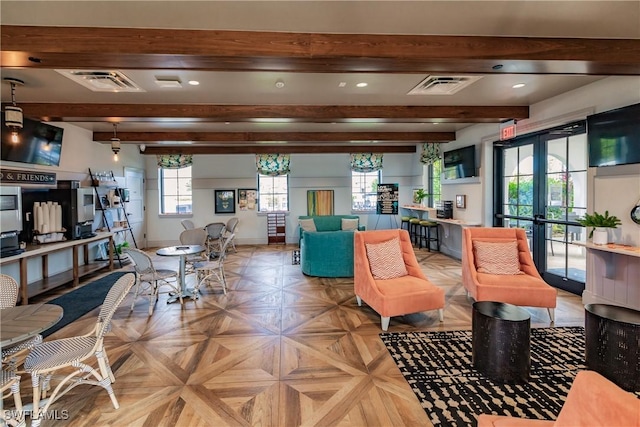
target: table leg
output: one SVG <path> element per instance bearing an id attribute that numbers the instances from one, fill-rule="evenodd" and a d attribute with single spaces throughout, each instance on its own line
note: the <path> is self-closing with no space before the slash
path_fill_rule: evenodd
<path id="1" fill-rule="evenodd" d="M 180 287 L 183 299 L 186 298 L 190 298 L 194 299 L 192 291 L 186 288 L 186 255 L 180 255 L 179 273 L 180 281 Z M 167 301 L 167 303 L 171 303 L 179 300 L 178 295 L 172 295 Z"/>

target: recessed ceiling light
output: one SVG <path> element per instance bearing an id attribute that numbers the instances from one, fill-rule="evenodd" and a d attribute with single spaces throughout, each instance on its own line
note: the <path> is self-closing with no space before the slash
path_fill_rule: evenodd
<path id="1" fill-rule="evenodd" d="M 189 80 L 188 83 L 189 85 L 196 86 L 200 84 L 200 82 L 195 80 Z"/>
<path id="2" fill-rule="evenodd" d="M 368 83 L 364 82 L 361 82 L 356 84 L 357 87 L 362 88 L 368 86 Z"/>
<path id="3" fill-rule="evenodd" d="M 517 83 L 519 84 L 515 84 L 511 87 L 515 89 L 524 87 L 526 85 L 523 83 Z"/>
<path id="4" fill-rule="evenodd" d="M 347 83 L 345 82 L 340 82 L 338 86 L 342 88 L 345 87 L 346 87 Z"/>
<path id="5" fill-rule="evenodd" d="M 223 124 L 228 125 L 230 124 L 230 122 L 226 122 Z"/>
<path id="6" fill-rule="evenodd" d="M 275 83 L 275 87 L 280 89 L 285 87 L 285 82 L 281 79 L 277 79 Z"/>

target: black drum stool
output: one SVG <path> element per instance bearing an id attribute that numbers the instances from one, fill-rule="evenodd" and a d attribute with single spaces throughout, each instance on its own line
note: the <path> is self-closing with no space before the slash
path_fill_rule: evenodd
<path id="1" fill-rule="evenodd" d="M 414 218 L 416 217 L 409 219 L 409 229 L 410 239 L 413 243 L 417 245 L 419 242 L 420 231 L 419 224 L 421 220 L 419 219 L 421 218 Z"/>
<path id="2" fill-rule="evenodd" d="M 525 382 L 529 380 L 531 363 L 530 354 L 530 316 L 528 312 L 521 308 L 511 304 L 489 301 L 473 302 L 472 323 L 472 356 L 473 366 L 481 373 L 493 380 L 505 383 L 514 383 Z"/>
<path id="3" fill-rule="evenodd" d="M 588 368 L 597 372 L 627 391 L 634 392 L 640 391 L 640 312 L 628 308 L 604 304 L 586 304 L 585 309 L 585 354 L 586 364 Z"/>

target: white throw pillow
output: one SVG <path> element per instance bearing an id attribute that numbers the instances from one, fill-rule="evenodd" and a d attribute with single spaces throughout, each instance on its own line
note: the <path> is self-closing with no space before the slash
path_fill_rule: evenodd
<path id="1" fill-rule="evenodd" d="M 359 219 L 356 218 L 352 219 L 346 218 L 342 218 L 341 221 L 341 229 L 344 230 L 356 230 L 358 229 Z"/>
<path id="2" fill-rule="evenodd" d="M 313 231 L 313 232 L 317 231 L 316 228 L 315 224 L 313 219 L 299 219 L 299 224 L 304 231 Z"/>
<path id="3" fill-rule="evenodd" d="M 473 249 L 475 253 L 475 263 L 478 272 L 501 275 L 509 275 L 524 274 L 520 269 L 519 255 L 518 250 L 518 244 L 516 240 L 513 241 L 497 242 L 473 241 Z"/>
<path id="4" fill-rule="evenodd" d="M 368 258 L 372 274 L 375 279 L 391 279 L 401 277 L 408 275 L 401 249 L 399 237 L 384 242 L 373 244 L 369 243 L 365 243 Z"/>

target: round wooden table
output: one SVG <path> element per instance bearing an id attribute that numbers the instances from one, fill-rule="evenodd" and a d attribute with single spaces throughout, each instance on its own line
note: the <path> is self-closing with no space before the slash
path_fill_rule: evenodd
<path id="1" fill-rule="evenodd" d="M 7 308 L 0 310 L 0 347 L 9 347 L 33 337 L 54 325 L 63 317 L 63 308 L 54 304 L 29 304 Z"/>

